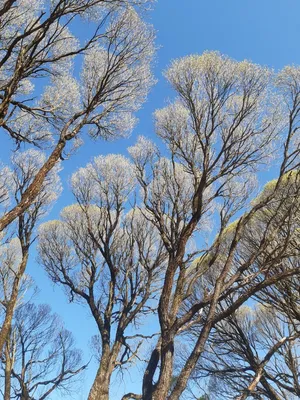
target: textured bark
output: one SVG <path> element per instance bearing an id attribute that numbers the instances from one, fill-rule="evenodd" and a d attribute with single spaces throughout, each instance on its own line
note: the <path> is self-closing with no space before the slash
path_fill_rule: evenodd
<path id="1" fill-rule="evenodd" d="M 66 144 L 66 140 L 60 140 L 50 156 L 38 173 L 31 184 L 26 191 L 25 191 L 19 204 L 3 216 L 0 220 L 0 232 L 4 230 L 4 229 L 27 209 L 33 202 L 40 192 L 44 181 L 47 175 L 53 168 L 59 160 Z M 3 344 L 0 343 L 0 349 L 3 349 Z"/>
<path id="2" fill-rule="evenodd" d="M 27 390 L 26 386 L 23 386 L 22 391 L 21 397 L 20 400 L 32 400 L 32 399 Z"/>
<path id="3" fill-rule="evenodd" d="M 152 395 L 151 400 L 157 400 L 166 399 L 168 395 L 169 389 L 171 385 L 173 373 L 174 349 L 174 343 L 171 339 L 167 344 L 162 343 L 161 354 L 161 365 L 159 378 L 158 382 L 153 391 Z"/>
<path id="4" fill-rule="evenodd" d="M 28 259 L 28 251 L 24 256 L 19 268 L 18 272 L 14 280 L 11 296 L 6 308 L 5 318 L 2 326 L 0 332 L 0 355 L 2 354 L 4 346 L 10 331 L 15 308 L 17 301 L 19 290 L 20 285 L 23 275 L 25 271 Z"/>
<path id="5" fill-rule="evenodd" d="M 111 354 L 110 349 L 108 344 L 103 349 L 100 365 L 99 367 L 94 381 L 87 400 L 109 400 L 109 391 L 111 376 L 113 371 L 114 365 L 114 360 Z"/>

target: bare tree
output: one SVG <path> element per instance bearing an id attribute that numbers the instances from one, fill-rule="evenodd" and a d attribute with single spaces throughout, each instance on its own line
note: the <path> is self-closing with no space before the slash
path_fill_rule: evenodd
<path id="1" fill-rule="evenodd" d="M 125 157 L 117 155 L 97 156 L 94 161 L 74 174 L 71 181 L 74 194 L 78 203 L 65 208 L 61 214 L 61 220 L 42 224 L 39 233 L 39 252 L 41 261 L 52 280 L 65 287 L 71 301 L 80 301 L 87 305 L 97 325 L 100 337 L 93 337 L 94 346 L 98 349 L 99 367 L 88 399 L 108 400 L 110 382 L 113 371 L 127 366 L 139 358 L 139 349 L 143 342 L 152 336 L 155 332 L 145 334 L 137 329 L 147 315 L 152 314 L 157 305 L 157 296 L 160 288 L 166 253 L 159 236 L 153 229 L 143 210 L 134 207 L 125 213 L 129 199 L 135 187 L 134 168 Z"/>
<path id="2" fill-rule="evenodd" d="M 43 2 L 36 0 L 1 1 L 0 10 L 1 19 L 0 52 L 0 126 L 17 144 L 26 143 L 35 146 L 47 145 L 50 151 L 31 184 L 23 194 L 19 204 L 7 211 L 0 219 L 0 232 L 4 229 L 33 203 L 38 195 L 49 172 L 64 155 L 68 143 L 78 144 L 79 136 L 85 126 L 93 137 L 113 137 L 130 132 L 134 124 L 133 113 L 140 107 L 152 83 L 150 64 L 153 52 L 153 31 L 138 17 L 138 8 L 149 2 L 141 0 L 124 1 L 120 0 L 59 0 Z M 70 28 L 74 22 L 83 23 L 87 18 L 95 31 L 83 44 L 71 34 Z M 74 58 L 78 63 L 82 62 L 82 71 L 79 80 L 73 72 Z M 40 82 L 44 87 L 44 92 L 34 90 L 34 82 Z"/>
<path id="3" fill-rule="evenodd" d="M 20 306 L 16 311 L 14 320 L 9 337 L 6 344 L 6 350 L 4 359 L 5 381 L 5 399 L 18 399 L 27 400 L 34 399 L 43 400 L 50 396 L 53 392 L 58 390 L 68 393 L 74 383 L 75 378 L 87 365 L 82 365 L 81 354 L 78 350 L 74 348 L 74 341 L 71 332 L 64 329 L 61 323 L 56 315 L 51 313 L 51 308 L 47 305 L 41 305 L 37 306 L 31 303 L 27 303 Z M 10 373 L 9 382 L 7 375 L 8 371 Z"/>
<path id="4" fill-rule="evenodd" d="M 205 53 L 201 56 L 191 56 L 175 61 L 165 74 L 179 96 L 175 102 L 164 109 L 156 112 L 157 133 L 168 146 L 170 159 L 158 156 L 147 139 L 142 138 L 129 150 L 136 166 L 137 178 L 141 187 L 144 206 L 149 214 L 153 229 L 157 229 L 168 253 L 167 266 L 158 308 L 158 313 L 161 335 L 151 355 L 143 380 L 143 399 L 179 399 L 186 387 L 197 363 L 201 356 L 214 325 L 232 313 L 259 290 L 265 288 L 282 279 L 298 274 L 298 265 L 287 265 L 284 269 L 280 263 L 288 255 L 293 217 L 299 210 L 299 174 L 292 172 L 299 166 L 299 141 L 297 135 L 299 123 L 299 67 L 288 67 L 276 75 L 267 69 L 246 61 L 237 62 L 217 53 Z M 201 322 L 201 329 L 189 351 L 186 361 L 178 373 L 174 375 L 175 340 L 197 322 Z M 278 179 L 255 203 L 251 205 L 257 172 L 273 159 L 279 170 Z M 240 238 L 248 231 L 259 236 L 255 250 L 240 256 L 240 250 L 244 245 Z M 257 229 L 257 222 L 261 210 L 269 205 L 277 195 L 276 209 L 268 219 L 264 218 Z M 286 198 L 286 180 L 294 180 L 290 188 L 294 199 L 283 208 Z M 205 231 L 209 225 L 213 220 L 216 237 L 212 242 Z M 196 294 L 195 287 L 206 271 L 210 277 Z M 280 225 L 285 223 L 287 234 L 282 236 L 281 241 L 277 235 Z M 232 305 L 221 309 L 228 296 L 234 299 Z M 280 246 L 272 252 L 267 251 L 275 240 Z M 248 210 L 232 224 L 233 216 L 239 216 L 242 210 Z M 258 263 L 262 256 L 265 263 Z"/>
<path id="5" fill-rule="evenodd" d="M 223 321 L 217 324 L 209 340 L 201 362 L 195 371 L 193 379 L 200 385 L 206 381 L 215 399 L 233 399 L 260 398 L 276 400 L 299 398 L 299 322 L 292 319 L 290 315 L 283 315 L 269 306 L 259 306 L 253 307 L 243 306 L 236 312 Z"/>

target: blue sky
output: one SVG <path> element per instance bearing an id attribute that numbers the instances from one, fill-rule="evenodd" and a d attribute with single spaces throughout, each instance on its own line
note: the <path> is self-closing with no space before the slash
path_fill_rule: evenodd
<path id="1" fill-rule="evenodd" d="M 107 143 L 100 140 L 96 142 L 89 141 L 68 161 L 64 162 L 62 174 L 64 192 L 51 213 L 50 218 L 57 218 L 61 209 L 72 201 L 68 188 L 68 179 L 73 171 L 87 163 L 95 155 L 110 153 L 126 153 L 126 148 L 135 142 L 137 135 L 141 134 L 154 138 L 153 119 L 152 115 L 155 109 L 162 107 L 173 95 L 163 77 L 162 73 L 173 59 L 195 53 L 201 54 L 204 50 L 217 50 L 238 60 L 246 58 L 260 64 L 266 65 L 277 70 L 288 64 L 300 64 L 300 47 L 299 43 L 300 31 L 300 0 L 158 0 L 153 11 L 147 17 L 156 29 L 158 49 L 154 70 L 158 82 L 149 95 L 148 101 L 138 115 L 140 121 L 130 138 Z M 64 320 L 67 328 L 73 331 L 78 344 L 84 351 L 86 360 L 91 355 L 88 345 L 91 336 L 96 333 L 95 325 L 86 308 L 82 306 L 69 304 L 61 288 L 55 288 L 35 261 L 35 255 L 33 251 L 28 270 L 32 274 L 40 290 L 37 301 L 48 303 Z M 140 390 L 141 373 L 135 369 L 129 375 L 125 374 L 122 380 L 116 379 L 112 393 L 112 400 L 119 399 L 125 385 L 127 390 Z M 96 365 L 92 362 L 77 393 L 72 395 L 72 399 L 77 400 L 85 399 L 94 377 Z"/>

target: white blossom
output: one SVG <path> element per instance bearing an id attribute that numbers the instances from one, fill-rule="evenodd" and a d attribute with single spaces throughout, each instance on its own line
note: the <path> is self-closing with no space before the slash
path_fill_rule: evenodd
<path id="1" fill-rule="evenodd" d="M 16 272 L 22 259 L 22 254 L 20 241 L 18 238 L 14 238 L 7 242 L 1 243 L 0 248 L 0 260 L 1 268 L 8 268 L 12 272 Z"/>
<path id="2" fill-rule="evenodd" d="M 99 156 L 94 158 L 93 162 L 88 164 L 85 168 L 80 168 L 77 172 L 72 175 L 71 182 L 73 191 L 77 199 L 84 204 L 92 201 L 105 206 L 109 205 L 115 207 L 116 205 L 124 202 L 133 189 L 135 182 L 134 172 L 132 164 L 124 156 L 111 154 L 106 156 Z"/>
<path id="3" fill-rule="evenodd" d="M 41 106 L 46 108 L 50 113 L 55 113 L 56 117 L 63 118 L 61 119 L 69 118 L 80 110 L 80 94 L 79 87 L 78 83 L 76 79 L 69 75 L 58 75 L 53 81 L 53 86 L 47 86 L 43 95 L 40 102 Z"/>
<path id="4" fill-rule="evenodd" d="M 135 123 L 133 112 L 137 111 L 145 100 L 147 94 L 153 82 L 150 65 L 154 50 L 152 45 L 153 37 L 151 29 L 139 17 L 133 8 L 129 7 L 112 20 L 108 28 L 108 32 L 102 46 L 98 43 L 86 51 L 81 77 L 82 81 L 81 87 L 84 105 L 91 104 L 93 108 L 90 118 L 90 135 L 95 136 L 100 134 L 107 137 L 114 135 L 125 135 L 131 132 Z"/>
<path id="5" fill-rule="evenodd" d="M 21 135 L 29 141 L 35 143 L 51 143 L 53 138 L 52 134 L 52 130 L 51 126 L 44 118 L 25 111 L 21 111 L 17 113 L 11 121 L 11 128 L 16 132 Z"/>
<path id="6" fill-rule="evenodd" d="M 131 157 L 135 163 L 136 164 L 143 167 L 154 159 L 155 153 L 156 155 L 158 151 L 157 148 L 152 141 L 143 136 L 139 136 L 135 145 L 128 148 L 128 151 Z"/>
<path id="7" fill-rule="evenodd" d="M 209 159 L 212 164 L 216 158 L 219 166 L 225 161 L 228 165 L 230 160 L 237 158 L 236 167 L 239 163 L 245 165 L 245 160 L 253 169 L 262 162 L 266 162 L 274 156 L 274 143 L 279 137 L 283 128 L 284 117 L 280 103 L 280 98 L 275 96 L 271 89 L 273 82 L 273 71 L 247 61 L 238 62 L 216 52 L 206 52 L 201 55 L 194 55 L 175 60 L 165 74 L 171 84 L 177 92 L 178 96 L 173 104 L 155 113 L 157 133 L 163 138 L 172 152 L 184 162 L 190 170 L 195 163 L 200 169 L 203 161 L 203 151 L 210 154 Z M 218 157 L 222 143 L 229 152 L 225 151 Z"/>

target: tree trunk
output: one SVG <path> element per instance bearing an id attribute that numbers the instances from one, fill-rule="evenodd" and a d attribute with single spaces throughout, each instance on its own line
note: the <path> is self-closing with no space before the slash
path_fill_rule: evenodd
<path id="1" fill-rule="evenodd" d="M 33 400 L 31 396 L 30 396 L 27 388 L 25 383 L 24 382 L 23 380 L 22 387 L 22 391 L 21 395 L 20 400 Z"/>
<path id="2" fill-rule="evenodd" d="M 152 352 L 151 356 L 148 363 L 143 379 L 143 392 L 142 399 L 145 400 L 151 400 L 152 396 L 153 388 L 153 379 L 160 359 L 161 341 L 161 339 L 159 339 L 155 348 Z"/>
<path id="3" fill-rule="evenodd" d="M 4 396 L 4 400 L 10 400 L 11 388 L 11 375 L 12 365 L 10 353 L 10 344 L 8 339 L 5 346 L 5 381 Z"/>
<path id="4" fill-rule="evenodd" d="M 14 280 L 13 285 L 12 291 L 10 299 L 6 308 L 6 312 L 4 321 L 0 331 L 0 356 L 2 355 L 3 349 L 8 336 L 10 330 L 15 308 L 17 301 L 19 290 L 20 284 L 25 271 L 28 259 L 28 252 L 26 252 L 23 257 L 22 261 L 19 267 L 18 272 Z"/>
<path id="5" fill-rule="evenodd" d="M 88 397 L 88 400 L 109 400 L 109 389 L 110 385 L 111 373 L 106 372 L 101 365 L 100 366 L 97 372 L 96 377 L 93 384 Z"/>
<path id="6" fill-rule="evenodd" d="M 23 214 L 34 201 L 40 192 L 47 174 L 52 170 L 59 160 L 62 153 L 66 145 L 66 141 L 61 139 L 58 143 L 46 162 L 39 171 L 35 177 L 33 181 L 23 194 L 21 201 L 12 209 L 7 213 L 0 218 L 0 233 L 11 223 L 18 217 Z"/>
<path id="7" fill-rule="evenodd" d="M 174 343 L 172 339 L 171 341 L 164 345 L 162 343 L 161 354 L 161 364 L 160 373 L 157 385 L 155 385 L 152 395 L 151 400 L 158 400 L 167 399 L 169 391 L 171 386 L 173 373 L 174 348 Z"/>
<path id="8" fill-rule="evenodd" d="M 87 400 L 109 400 L 109 394 L 110 382 L 112 373 L 114 366 L 114 360 L 111 354 L 109 346 L 108 345 L 106 350 L 104 347 L 99 368 L 94 381 Z"/>

